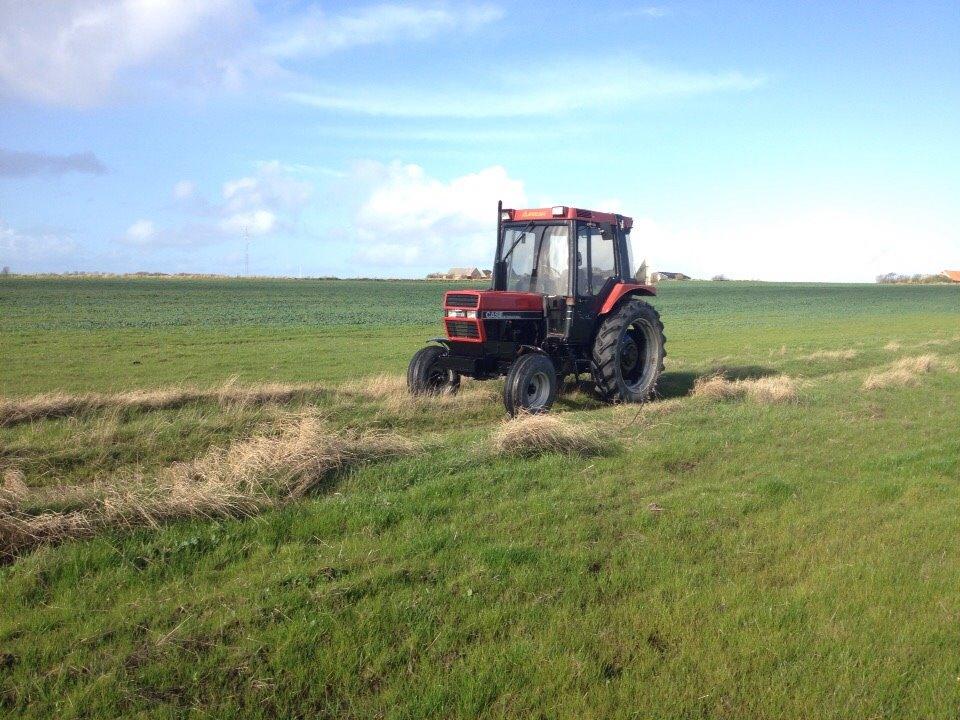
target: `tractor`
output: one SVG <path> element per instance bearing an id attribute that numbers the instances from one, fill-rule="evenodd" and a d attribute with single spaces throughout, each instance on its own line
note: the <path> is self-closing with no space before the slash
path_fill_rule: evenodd
<path id="1" fill-rule="evenodd" d="M 598 395 L 608 402 L 644 402 L 651 397 L 664 366 L 665 338 L 659 314 L 647 300 L 657 292 L 633 263 L 629 236 L 633 219 L 620 215 L 565 206 L 531 209 L 505 209 L 500 202 L 497 214 L 497 245 L 491 288 L 446 291 L 443 302 L 446 337 L 436 338 L 414 355 L 408 367 L 407 386 L 412 395 L 456 393 L 462 376 L 485 380 L 506 376 L 502 399 L 509 415 L 548 412 L 565 377 L 589 373 Z"/>

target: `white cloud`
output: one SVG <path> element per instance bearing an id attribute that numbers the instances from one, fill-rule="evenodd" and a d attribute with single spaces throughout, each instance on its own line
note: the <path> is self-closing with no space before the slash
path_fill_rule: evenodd
<path id="1" fill-rule="evenodd" d="M 190 199 L 195 195 L 197 188 L 195 182 L 188 180 L 181 180 L 175 184 L 172 191 L 174 199 L 181 201 Z"/>
<path id="2" fill-rule="evenodd" d="M 318 7 L 312 7 L 302 15 L 284 24 L 274 32 L 274 40 L 264 49 L 268 55 L 284 58 L 327 55 L 353 47 L 401 41 L 422 41 L 443 33 L 463 33 L 502 18 L 503 11 L 494 5 L 450 5 L 443 3 L 408 5 L 385 3 L 360 8 L 337 15 L 328 15 Z"/>
<path id="3" fill-rule="evenodd" d="M 157 233 L 156 228 L 153 222 L 145 219 L 141 219 L 132 224 L 126 231 L 126 237 L 131 243 L 138 244 L 148 244 L 156 237 Z"/>
<path id="4" fill-rule="evenodd" d="M 655 222 L 647 218 L 637 221 L 632 235 L 635 251 L 652 259 L 654 269 L 681 271 L 703 279 L 722 273 L 734 279 L 758 279 L 774 281 L 870 282 L 884 272 L 924 273 L 937 272 L 960 252 L 960 238 L 955 231 L 904 214 L 864 208 L 820 206 L 783 212 L 780 216 L 723 217 L 706 219 L 695 223 Z"/>
<path id="5" fill-rule="evenodd" d="M 87 106 L 99 102 L 110 93 L 119 75 L 127 70 L 163 60 L 173 63 L 203 56 L 202 48 L 187 48 L 183 42 L 203 36 L 203 45 L 209 47 L 216 32 L 251 13 L 246 0 L 32 0 L 28 2 L 5 2 L 0 5 L 0 86 L 16 95 L 44 103 L 73 106 Z"/>
<path id="6" fill-rule="evenodd" d="M 247 212 L 234 213 L 220 221 L 219 226 L 224 233 L 236 235 L 245 233 L 251 235 L 265 235 L 271 233 L 277 226 L 277 217 L 272 211 L 260 209 Z"/>
<path id="7" fill-rule="evenodd" d="M 259 237 L 274 235 L 282 231 L 294 231 L 300 213 L 309 203 L 313 194 L 313 184 L 298 178 L 296 172 L 276 161 L 259 163 L 254 174 L 224 181 L 219 201 L 211 201 L 198 194 L 195 183 L 186 180 L 176 183 L 172 193 L 179 202 L 174 206 L 187 219 L 181 223 L 158 226 L 151 220 L 141 219 L 132 224 L 120 239 L 123 243 L 145 247 L 196 247 L 241 238 L 245 235 Z"/>
<path id="8" fill-rule="evenodd" d="M 739 72 L 699 73 L 655 67 L 628 57 L 611 58 L 578 62 L 565 61 L 520 73 L 510 72 L 499 78 L 487 79 L 482 83 L 469 80 L 450 88 L 422 87 L 330 87 L 318 92 L 289 92 L 286 97 L 295 102 L 326 110 L 377 116 L 408 117 L 447 117 L 476 118 L 551 115 L 589 107 L 606 108 L 662 98 L 691 96 L 710 93 L 753 90 L 764 84 L 764 77 L 745 75 Z M 569 87 L 590 87 L 589 93 L 571 93 Z M 493 89 L 483 90 L 484 83 Z"/>
<path id="9" fill-rule="evenodd" d="M 77 244 L 71 233 L 62 230 L 40 229 L 29 231 L 21 231 L 13 228 L 0 218 L 0 265 L 11 267 L 14 272 L 39 272 L 57 269 L 57 265 L 66 259 L 74 257 L 77 249 Z"/>
<path id="10" fill-rule="evenodd" d="M 671 13 L 670 9 L 660 6 L 645 6 L 626 10 L 621 14 L 626 17 L 639 16 L 653 18 L 660 18 L 665 17 Z"/>
<path id="11" fill-rule="evenodd" d="M 0 93 L 46 104 L 80 107 L 94 106 L 121 92 L 142 93 L 173 85 L 177 91 L 209 91 L 212 87 L 236 92 L 252 85 L 273 90 L 280 81 L 291 85 L 298 76 L 278 63 L 338 53 L 357 46 L 426 40 L 444 33 L 465 33 L 503 17 L 495 5 L 430 2 L 411 5 L 384 3 L 327 14 L 314 5 L 276 21 L 277 7 L 262 15 L 256 11 L 253 0 L 32 0 L 20 2 L 0 2 Z"/>
<path id="12" fill-rule="evenodd" d="M 282 225 L 290 225 L 287 221 L 305 207 L 314 192 L 311 183 L 297 179 L 279 162 L 273 161 L 261 164 L 254 175 L 226 181 L 222 189 L 223 202 L 219 210 L 222 216 L 219 225 L 220 229 L 227 233 L 247 232 L 252 235 L 267 235 Z"/>
<path id="13" fill-rule="evenodd" d="M 389 165 L 366 163 L 354 176 L 367 188 L 355 217 L 354 228 L 358 243 L 355 257 L 365 265 L 358 271 L 362 274 L 372 265 L 381 273 L 400 266 L 439 269 L 458 264 L 489 265 L 493 255 L 497 200 L 503 200 L 507 206 L 523 206 L 528 202 L 523 183 L 511 177 L 502 166 L 494 166 L 444 182 L 428 175 L 421 166 L 396 162 Z"/>

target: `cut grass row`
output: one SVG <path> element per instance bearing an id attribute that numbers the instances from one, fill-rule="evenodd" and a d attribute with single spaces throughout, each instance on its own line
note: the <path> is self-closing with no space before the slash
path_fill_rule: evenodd
<path id="1" fill-rule="evenodd" d="M 110 476 L 99 472 L 91 482 L 75 486 L 56 479 L 38 491 L 26 485 L 21 467 L 9 465 L 0 492 L 0 556 L 10 560 L 37 545 L 93 535 L 108 528 L 156 524 L 161 521 L 195 516 L 214 517 L 245 515 L 300 497 L 333 474 L 369 460 L 380 461 L 414 451 L 418 443 L 382 428 L 408 426 L 413 417 L 432 416 L 444 425 L 488 418 L 496 393 L 481 383 L 469 383 L 459 396 L 409 398 L 401 377 L 379 376 L 333 389 L 276 386 L 243 389 L 232 382 L 207 391 L 180 388 L 146 393 L 29 398 L 6 404 L 8 422 L 60 417 L 66 413 L 87 414 L 104 410 L 143 413 L 205 400 L 235 408 L 312 399 L 327 406 L 295 414 L 274 410 L 271 422 L 252 437 L 236 440 L 227 447 L 211 447 L 200 457 L 145 472 L 142 467 L 122 468 Z M 525 417 L 500 425 L 491 437 L 490 450 L 508 455 L 535 456 L 552 452 L 588 455 L 616 451 L 624 431 L 640 419 L 661 415 L 679 407 L 677 399 L 640 406 L 622 406 L 606 414 L 606 421 L 572 424 L 558 415 Z M 752 379 L 729 379 L 720 373 L 698 377 L 690 396 L 708 400 L 748 399 L 761 405 L 798 401 L 798 382 L 789 376 L 769 376 Z M 869 374 L 862 385 L 867 389 L 918 383 L 919 375 L 938 367 L 956 373 L 956 363 L 928 355 L 897 360 L 891 369 Z M 371 400 L 376 410 L 364 422 L 355 402 Z M 338 427 L 326 419 L 338 415 L 352 419 L 352 425 Z M 566 404 L 577 403 L 578 397 L 567 397 Z M 624 426 L 623 418 L 632 415 L 633 419 Z M 430 424 L 418 423 L 421 433 Z M 479 464 L 489 459 L 480 454 Z"/>

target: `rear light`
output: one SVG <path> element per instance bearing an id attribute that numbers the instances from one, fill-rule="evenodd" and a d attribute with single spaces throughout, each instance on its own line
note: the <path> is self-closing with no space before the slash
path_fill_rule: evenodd
<path id="1" fill-rule="evenodd" d="M 466 318 L 475 319 L 477 316 L 477 310 L 464 310 L 448 309 L 446 312 L 446 317 L 451 318 Z"/>
<path id="2" fill-rule="evenodd" d="M 552 209 L 552 215 L 555 217 L 563 216 L 566 211 L 566 206 L 554 206 Z"/>

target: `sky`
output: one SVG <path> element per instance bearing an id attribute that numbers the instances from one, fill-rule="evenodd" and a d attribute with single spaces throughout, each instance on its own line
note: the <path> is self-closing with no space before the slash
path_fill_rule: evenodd
<path id="1" fill-rule="evenodd" d="M 246 273 L 259 275 L 413 277 L 455 266 L 491 267 L 498 198 L 511 208 L 567 205 L 619 212 L 634 217 L 633 248 L 652 267 L 700 277 L 802 281 L 870 281 L 883 272 L 932 272 L 960 267 L 960 8 L 956 0 L 913 2 L 528 2 L 322 2 L 230 0 L 0 0 L 0 264 L 16 272 L 107 271 Z"/>

